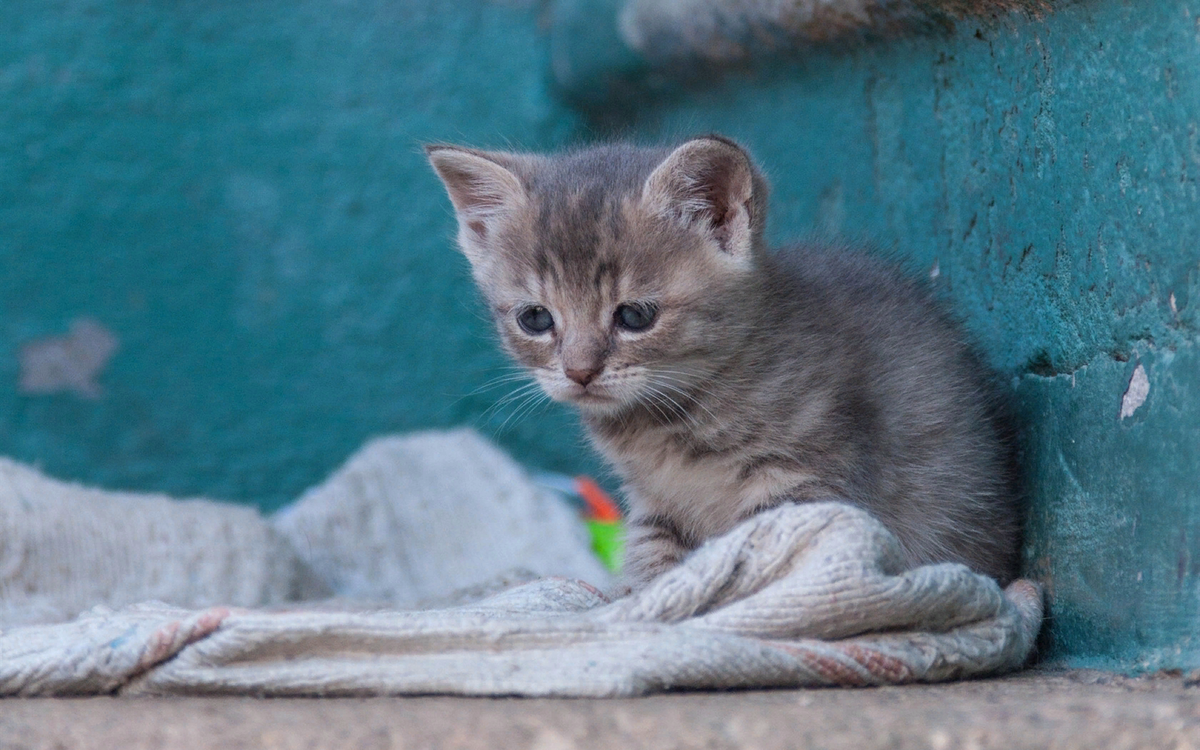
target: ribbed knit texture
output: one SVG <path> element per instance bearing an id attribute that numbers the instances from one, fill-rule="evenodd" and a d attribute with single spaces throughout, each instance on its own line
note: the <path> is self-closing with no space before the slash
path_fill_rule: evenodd
<path id="1" fill-rule="evenodd" d="M 241 694 L 282 696 L 425 694 L 552 696 L 635 696 L 668 689 L 854 686 L 941 681 L 1017 670 L 1027 660 L 1042 619 L 1041 589 L 1021 580 L 1002 590 L 991 580 L 952 563 L 902 570 L 896 541 L 879 523 L 862 511 L 840 504 L 790 505 L 757 515 L 705 546 L 641 591 L 612 603 L 588 583 L 551 577 L 517 586 L 482 602 L 458 608 L 405 612 L 182 610 L 154 605 L 93 612 L 71 623 L 14 629 L 0 636 L 0 694 L 57 695 L 120 691 L 125 694 Z"/>

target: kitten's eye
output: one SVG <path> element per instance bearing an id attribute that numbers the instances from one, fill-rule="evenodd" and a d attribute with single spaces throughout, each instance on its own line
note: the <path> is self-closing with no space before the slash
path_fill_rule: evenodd
<path id="1" fill-rule="evenodd" d="M 537 335 L 545 332 L 552 328 L 554 324 L 553 316 L 546 308 L 539 306 L 533 306 L 523 309 L 517 316 L 517 321 L 520 327 L 528 334 Z"/>
<path id="2" fill-rule="evenodd" d="M 631 331 L 639 331 L 647 329 L 654 323 L 657 312 L 656 308 L 650 305 L 642 303 L 627 303 L 618 306 L 615 311 L 614 316 L 616 323 L 621 327 Z"/>

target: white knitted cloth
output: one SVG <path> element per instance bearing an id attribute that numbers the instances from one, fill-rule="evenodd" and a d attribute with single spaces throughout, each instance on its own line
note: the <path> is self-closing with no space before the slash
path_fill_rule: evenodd
<path id="1" fill-rule="evenodd" d="M 287 539 L 307 566 L 340 598 L 375 602 L 406 608 L 448 601 L 493 584 L 551 575 L 578 577 L 607 588 L 613 581 L 590 549 L 590 538 L 575 511 L 562 499 L 534 484 L 520 465 L 476 432 L 465 429 L 377 439 L 364 446 L 327 480 L 269 519 L 273 528 Z"/>
<path id="2" fill-rule="evenodd" d="M 216 503 L 204 499 L 176 500 L 165 495 L 106 491 L 51 479 L 30 467 L 0 457 L 0 626 L 64 621 L 99 603 L 117 607 L 153 598 L 194 607 L 231 603 L 250 605 L 272 604 L 296 598 L 307 585 L 291 546 L 252 508 Z"/>
<path id="3" fill-rule="evenodd" d="M 176 500 L 164 495 L 106 491 L 52 479 L 29 467 L 0 457 L 0 627 L 65 621 L 98 604 L 114 608 L 154 599 L 189 609 L 223 604 L 250 607 L 335 596 L 347 603 L 408 607 L 451 600 L 509 582 L 549 575 L 581 577 L 607 587 L 609 575 L 588 548 L 586 530 L 566 503 L 535 485 L 512 459 L 472 430 L 455 430 L 376 439 L 362 448 L 329 479 L 274 516 L 265 519 L 253 508 L 201 499 Z"/>
<path id="4" fill-rule="evenodd" d="M 896 540 L 867 513 L 839 504 L 785 506 L 756 516 L 702 548 L 639 593 L 610 603 L 593 587 L 575 580 L 550 578 L 515 587 L 482 602 L 458 608 L 410 612 L 256 611 L 219 608 L 189 611 L 154 605 L 94 611 L 70 623 L 12 629 L 0 636 L 0 695 L 52 695 L 93 693 L 307 695 L 431 694 L 553 696 L 630 696 L 674 688 L 726 688 L 864 685 L 946 680 L 998 673 L 1021 667 L 1031 651 L 1042 617 L 1041 591 L 1035 584 L 1020 580 L 1002 592 L 995 582 L 952 563 L 903 570 Z"/>

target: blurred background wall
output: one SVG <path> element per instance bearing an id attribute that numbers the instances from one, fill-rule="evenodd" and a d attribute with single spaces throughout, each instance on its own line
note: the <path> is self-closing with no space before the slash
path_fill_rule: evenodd
<path id="1" fill-rule="evenodd" d="M 549 150 L 613 135 L 651 142 L 718 130 L 745 142 L 773 182 L 771 237 L 843 235 L 897 253 L 945 295 L 1009 383 L 1023 417 L 1030 500 L 1026 569 L 1049 587 L 1052 616 L 1043 654 L 1078 664 L 1136 669 L 1200 666 L 1200 360 L 1196 349 L 1200 278 L 1200 0 L 1061 2 L 1044 15 L 992 14 L 905 32 L 749 51 L 733 62 L 695 64 L 632 49 L 618 34 L 616 0 L 559 0 L 540 3 L 412 0 L 263 0 L 186 4 L 112 0 L 7 0 L 0 16 L 0 452 L 55 475 L 110 487 L 206 495 L 275 509 L 318 481 L 372 434 L 473 424 L 531 467 L 602 473 L 569 415 L 557 408 L 498 404 L 508 390 L 486 384 L 507 373 L 452 239 L 450 207 L 419 150 L 424 141 Z"/>
<path id="2" fill-rule="evenodd" d="M 578 135 L 580 119 L 546 88 L 546 47 L 534 13 L 483 2 L 266 1 L 183 4 L 113 0 L 53 2 L 14 0 L 0 14 L 0 394 L 0 451 L 56 474 L 109 486 L 211 495 L 275 508 L 319 480 L 373 434 L 471 423 L 493 433 L 507 414 L 480 416 L 502 391 L 469 395 L 501 366 L 452 240 L 451 210 L 419 147 L 431 139 L 552 148 Z M 91 319 L 111 332 L 119 348 L 95 378 L 94 393 L 68 387 L 42 396 L 19 387 L 22 346 L 67 335 L 79 319 Z M 527 420 L 501 436 L 506 445 L 532 463 L 567 469 L 577 460 L 578 445 L 561 439 L 564 416 Z"/>

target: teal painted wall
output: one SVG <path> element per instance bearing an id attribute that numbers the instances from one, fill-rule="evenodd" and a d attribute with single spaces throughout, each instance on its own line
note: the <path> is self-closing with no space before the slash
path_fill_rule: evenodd
<path id="1" fill-rule="evenodd" d="M 824 49 L 685 84 L 651 70 L 619 46 L 610 24 L 612 0 L 558 0 L 546 8 L 425 0 L 158 5 L 121 0 L 9 1 L 0 22 L 0 450 L 55 474 L 109 486 L 199 493 L 276 507 L 319 479 L 374 433 L 469 423 L 479 426 L 532 466 L 597 470 L 568 415 L 552 407 L 499 429 L 514 409 L 492 407 L 505 390 L 475 390 L 505 372 L 452 241 L 450 209 L 417 149 L 426 139 L 547 149 L 612 131 L 645 140 L 718 130 L 742 139 L 757 153 L 774 185 L 772 235 L 781 240 L 815 232 L 847 234 L 901 252 L 955 304 L 995 366 L 1009 378 L 1025 422 L 1031 500 L 1027 569 L 1045 581 L 1053 599 L 1045 654 L 1077 663 L 1128 669 L 1200 665 L 1200 362 L 1197 355 L 1200 239 L 1200 0 L 1134 5 L 1116 0 L 1066 3 L 1044 20 L 1012 19 L 942 35 Z M 120 347 L 98 375 L 99 396 L 31 394 L 20 386 L 23 346 L 61 335 L 83 316 L 97 320 L 117 337 Z M 1143 403 L 1122 419 L 1122 401 L 1139 366 L 1150 387 Z"/>
<path id="2" fill-rule="evenodd" d="M 189 4 L 102 0 L 5 0 L 0 34 L 0 451 L 59 475 L 110 486 L 205 494 L 276 507 L 323 477 L 372 434 L 472 423 L 493 434 L 510 410 L 481 416 L 499 392 L 471 393 L 504 365 L 481 322 L 465 265 L 451 246 L 453 215 L 419 148 L 422 142 L 441 139 L 500 145 L 514 139 L 534 148 L 554 147 L 576 132 L 579 118 L 549 94 L 545 44 L 534 11 L 480 2 L 267 0 Z M 87 315 L 116 334 L 120 347 L 98 379 L 103 398 L 19 393 L 20 346 L 67 332 L 72 320 Z M 565 469 L 580 465 L 583 453 L 561 411 L 503 430 L 500 439 L 535 463 Z"/>

